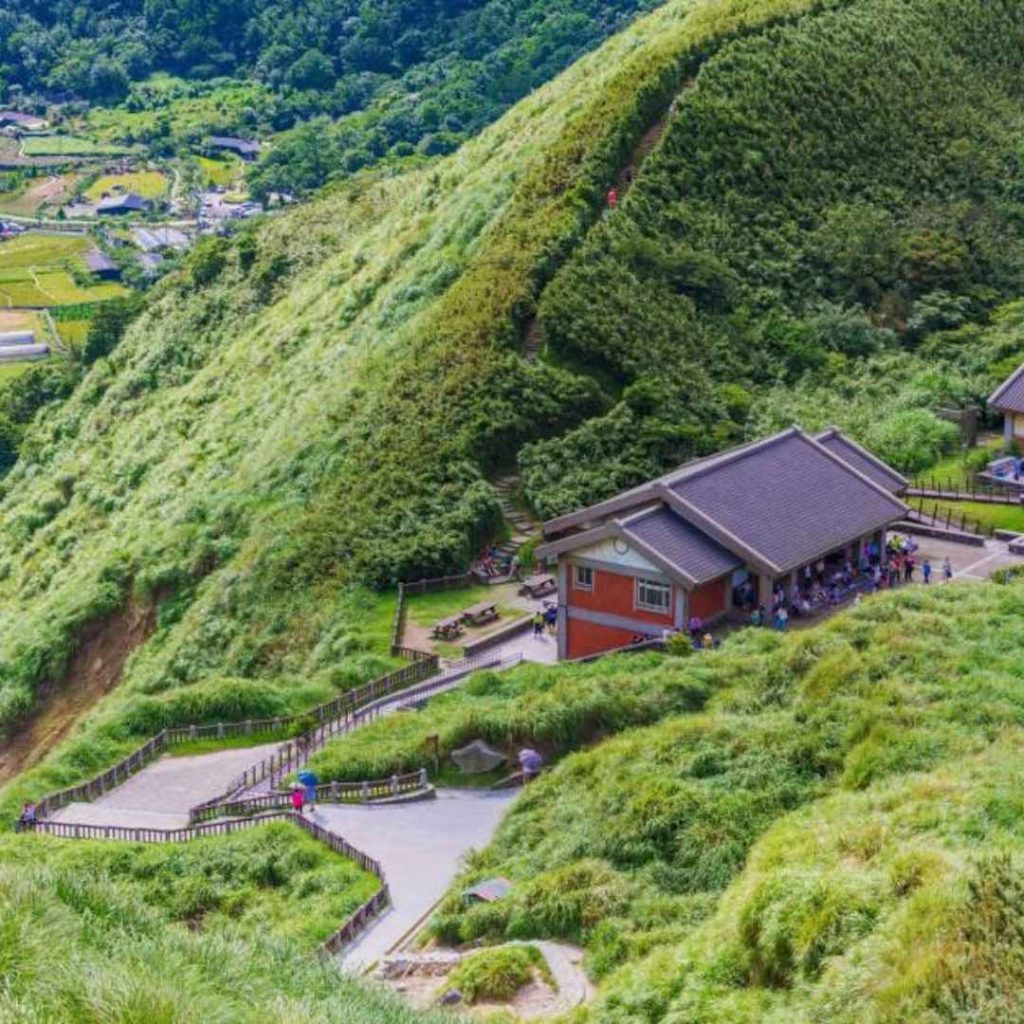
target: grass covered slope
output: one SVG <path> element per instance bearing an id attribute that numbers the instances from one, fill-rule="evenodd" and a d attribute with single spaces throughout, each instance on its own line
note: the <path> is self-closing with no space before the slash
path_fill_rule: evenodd
<path id="1" fill-rule="evenodd" d="M 127 665 L 127 699 L 242 680 L 334 686 L 380 665 L 379 648 L 365 637 L 367 598 L 351 585 L 459 569 L 497 521 L 497 506 L 480 470 L 506 460 L 524 439 L 562 430 L 601 401 L 590 383 L 519 359 L 519 326 L 529 316 L 535 293 L 595 217 L 606 184 L 671 97 L 685 70 L 726 34 L 807 7 L 801 0 L 677 2 L 646 17 L 531 97 L 451 158 L 402 177 L 366 176 L 229 244 L 212 238 L 196 248 L 184 273 L 165 282 L 111 359 L 99 361 L 69 401 L 34 426 L 15 469 L 0 487 L 0 725 L 31 709 L 39 685 L 62 677 L 83 634 L 106 623 L 133 595 L 141 607 L 161 606 L 151 637 Z M 82 774 L 99 760 L 89 730 L 56 775 L 62 780 Z"/>
<path id="2" fill-rule="evenodd" d="M 1024 247 L 1020 232 L 1022 176 L 1019 149 L 1024 110 L 1019 58 L 1024 37 L 1024 14 L 1019 4 L 978 0 L 858 0 L 736 40 L 709 58 L 676 104 L 663 137 L 616 214 L 606 217 L 557 274 L 540 304 L 546 337 L 556 359 L 613 382 L 614 408 L 569 434 L 530 448 L 521 457 L 528 494 L 542 515 L 557 514 L 621 489 L 683 460 L 784 423 L 838 389 L 846 401 L 837 418 L 908 471 L 923 468 L 902 438 L 950 440 L 930 412 L 947 402 L 982 402 L 994 383 L 928 378 L 935 361 L 906 356 L 931 332 L 986 322 L 994 305 L 1019 296 Z M 856 395 L 848 384 L 870 357 L 904 356 L 903 361 L 865 371 Z M 892 392 L 879 410 L 870 381 L 884 381 Z M 795 387 L 802 402 L 784 400 Z M 921 385 L 910 394 L 908 376 Z"/>
<path id="3" fill-rule="evenodd" d="M 313 950 L 370 891 L 377 882 L 286 823 L 228 837 L 205 839 L 183 846 L 137 846 L 115 843 L 70 842 L 39 837 L 8 837 L 0 842 L 0 930 L 2 942 L 0 1021 L 22 1024 L 112 1022 L 250 1024 L 270 1020 L 321 1023 L 344 1021 L 366 1024 L 403 1024 L 430 1019 L 340 974 L 334 965 L 317 961 Z"/>
<path id="4" fill-rule="evenodd" d="M 494 841 L 455 884 L 434 928 L 450 941 L 546 937 L 583 941 L 592 973 L 602 979 L 601 996 L 587 1018 L 605 1024 L 818 1021 L 1014 1021 L 1021 979 L 1019 957 L 992 928 L 993 919 L 1018 927 L 1013 895 L 1024 882 L 1019 861 L 1024 850 L 1019 779 L 1024 768 L 1024 694 L 1020 687 L 1024 587 L 985 584 L 914 590 L 877 598 L 818 628 L 785 636 L 747 631 L 716 653 L 639 668 L 648 689 L 666 692 L 686 683 L 715 693 L 703 711 L 625 733 L 569 757 L 527 789 L 508 813 Z M 513 894 L 498 903 L 466 908 L 458 895 L 468 882 L 497 874 L 514 880 Z"/>

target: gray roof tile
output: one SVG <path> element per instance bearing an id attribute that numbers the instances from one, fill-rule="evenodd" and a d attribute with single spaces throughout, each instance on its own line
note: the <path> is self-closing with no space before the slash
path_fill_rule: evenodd
<path id="1" fill-rule="evenodd" d="M 850 467 L 799 430 L 789 430 L 722 460 L 681 472 L 668 484 L 669 490 L 728 533 L 782 571 L 790 570 L 899 517 L 906 509 L 900 501 L 852 471 Z"/>
<path id="2" fill-rule="evenodd" d="M 715 579 L 742 566 L 743 561 L 663 505 L 623 521 L 621 525 L 627 538 L 634 538 L 654 551 L 699 584 Z"/>
<path id="3" fill-rule="evenodd" d="M 1008 378 L 1001 384 L 988 400 L 989 405 L 1001 411 L 1020 413 L 1024 413 L 1024 363 Z"/>
<path id="4" fill-rule="evenodd" d="M 831 428 L 815 438 L 822 446 L 845 461 L 855 469 L 892 493 L 898 493 L 907 487 L 909 481 L 879 459 L 844 435 L 836 428 Z"/>

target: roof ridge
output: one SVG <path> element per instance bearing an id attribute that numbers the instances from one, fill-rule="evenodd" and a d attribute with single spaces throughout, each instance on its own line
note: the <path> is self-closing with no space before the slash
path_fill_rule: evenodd
<path id="1" fill-rule="evenodd" d="M 815 438 L 798 427 L 798 436 L 817 449 L 847 472 L 866 484 L 879 494 L 905 511 L 909 508 L 906 503 L 897 498 L 885 488 L 834 453 L 830 451 Z"/>
<path id="2" fill-rule="evenodd" d="M 993 405 L 1019 380 L 1024 372 L 1024 363 L 1021 363 L 997 388 L 987 400 L 988 404 Z"/>
<path id="3" fill-rule="evenodd" d="M 666 493 L 666 503 L 682 519 L 696 529 L 708 536 L 722 547 L 734 554 L 738 551 L 753 562 L 758 563 L 776 573 L 781 571 L 778 565 L 763 553 L 738 537 L 734 532 L 691 502 L 676 493 L 666 485 L 660 485 Z M 713 530 L 728 538 L 727 542 L 715 536 Z M 711 525 L 712 531 L 700 523 L 702 519 Z"/>
<path id="4" fill-rule="evenodd" d="M 825 431 L 815 436 L 814 440 L 821 444 L 824 439 L 836 438 L 851 446 L 863 457 L 893 478 L 899 481 L 905 486 L 909 486 L 909 480 L 892 467 L 837 426 L 831 426 Z"/>
<path id="5" fill-rule="evenodd" d="M 662 483 L 670 487 L 676 483 L 691 480 L 709 471 L 732 463 L 749 455 L 763 450 L 793 435 L 802 429 L 794 425 L 767 437 L 759 439 L 688 463 L 669 474 L 657 479 L 655 483 Z"/>

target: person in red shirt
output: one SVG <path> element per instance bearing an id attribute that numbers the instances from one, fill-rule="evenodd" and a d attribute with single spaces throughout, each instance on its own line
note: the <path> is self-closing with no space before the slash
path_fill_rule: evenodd
<path id="1" fill-rule="evenodd" d="M 296 813 L 301 814 L 304 806 L 304 794 L 302 789 L 298 787 L 292 790 L 291 801 L 293 809 Z"/>
<path id="2" fill-rule="evenodd" d="M 618 193 L 616 188 L 612 187 L 607 194 L 607 204 L 610 209 L 615 209 L 618 204 Z"/>

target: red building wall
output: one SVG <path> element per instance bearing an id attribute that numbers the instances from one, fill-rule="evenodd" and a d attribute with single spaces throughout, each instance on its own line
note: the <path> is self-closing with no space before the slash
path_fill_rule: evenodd
<path id="1" fill-rule="evenodd" d="M 671 605 L 668 613 L 659 613 L 636 609 L 634 605 L 635 593 L 635 581 L 633 577 L 613 573 L 603 570 L 594 569 L 594 584 L 592 592 L 575 589 L 573 567 L 569 565 L 568 605 L 625 617 L 639 621 L 671 628 L 674 621 L 675 604 L 678 599 L 677 588 L 673 587 Z"/>
<path id="2" fill-rule="evenodd" d="M 624 647 L 630 644 L 634 636 L 633 632 L 576 619 L 569 619 L 567 623 L 567 640 L 566 657 L 572 659 Z"/>
<path id="3" fill-rule="evenodd" d="M 689 594 L 688 609 L 688 617 L 698 616 L 703 620 L 708 620 L 724 612 L 727 606 L 728 587 L 730 582 L 727 577 L 704 585 L 696 589 Z"/>

